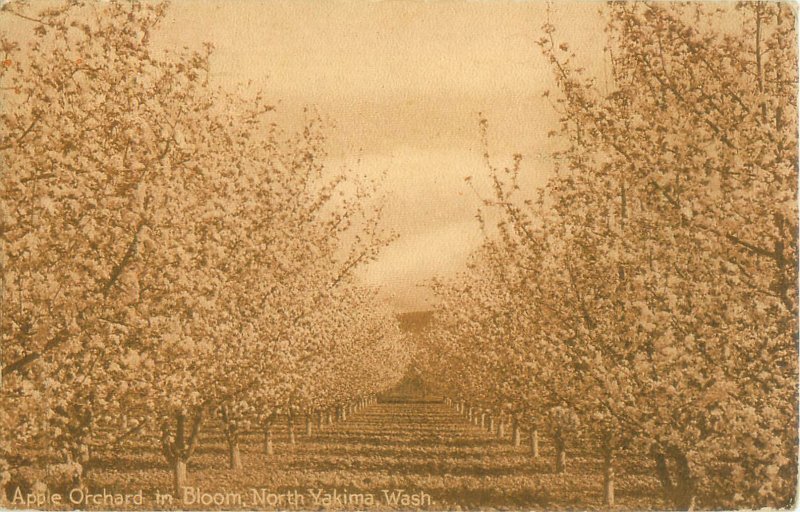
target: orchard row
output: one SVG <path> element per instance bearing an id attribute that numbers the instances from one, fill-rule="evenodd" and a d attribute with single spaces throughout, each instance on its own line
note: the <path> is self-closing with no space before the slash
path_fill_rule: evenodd
<path id="1" fill-rule="evenodd" d="M 644 457 L 663 488 L 665 504 L 679 509 L 789 507 L 795 497 L 797 477 L 797 261 L 797 68 L 795 12 L 781 3 L 755 2 L 738 6 L 619 3 L 606 7 L 609 68 L 605 82 L 591 78 L 565 44 L 557 44 L 553 27 L 545 26 L 540 48 L 551 63 L 560 90 L 549 96 L 561 118 L 554 172 L 537 197 L 524 191 L 525 163 L 519 155 L 508 168 L 494 168 L 487 150 L 486 157 L 494 190 L 481 214 L 486 239 L 463 274 L 435 286 L 442 301 L 426 351 L 429 378 L 473 421 L 485 422 L 488 415 L 531 432 L 532 440 L 545 439 L 556 448 L 555 471 L 568 471 L 568 454 L 580 441 L 594 446 L 604 461 L 606 503 L 614 502 L 614 471 L 622 457 Z"/>
<path id="2" fill-rule="evenodd" d="M 176 487 L 182 486 L 204 422 L 213 415 L 223 420 L 233 467 L 239 467 L 238 436 L 243 429 L 262 428 L 267 438 L 275 418 L 318 415 L 360 404 L 401 377 L 408 355 L 394 317 L 379 306 L 373 291 L 359 286 L 353 275 L 391 239 L 380 228 L 374 186 L 348 171 L 332 172 L 324 166 L 324 142 L 318 121 L 312 118 L 295 134 L 281 130 L 270 117 L 272 108 L 257 94 L 223 92 L 209 84 L 209 48 L 172 55 L 151 49 L 150 37 L 166 11 L 163 4 L 69 2 L 40 12 L 20 4 L 4 5 L 2 15 L 31 26 L 29 41 L 0 40 L 0 82 L 5 100 L 0 125 L 0 329 L 2 340 L 2 386 L 0 400 L 0 488 L 20 470 L 65 463 L 80 476 L 92 462 L 93 449 L 117 446 L 136 435 L 151 438 L 174 470 Z"/>

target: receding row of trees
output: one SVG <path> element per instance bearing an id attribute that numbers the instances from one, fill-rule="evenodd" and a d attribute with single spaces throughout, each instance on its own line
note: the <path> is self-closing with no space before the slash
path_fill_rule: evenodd
<path id="1" fill-rule="evenodd" d="M 574 65 L 575 57 L 547 25 L 540 44 L 555 73 L 559 92 L 550 96 L 561 120 L 555 174 L 535 196 L 517 186 L 525 165 L 518 156 L 508 168 L 495 168 L 486 154 L 495 193 L 484 205 L 500 222 L 484 222 L 486 237 L 463 276 L 434 285 L 442 303 L 427 352 L 429 368 L 448 397 L 478 422 L 489 414 L 531 432 L 534 455 L 540 431 L 555 448 L 557 471 L 567 471 L 567 457 L 578 435 L 604 458 L 606 503 L 613 503 L 614 470 L 621 458 L 645 459 L 663 488 L 665 504 L 678 508 L 786 507 L 794 501 L 797 479 L 797 311 L 797 178 L 797 68 L 795 11 L 784 3 L 760 2 L 713 6 L 635 2 L 606 6 L 608 47 L 613 82 L 607 91 Z"/>
<path id="2" fill-rule="evenodd" d="M 113 448 L 133 436 L 147 436 L 160 445 L 180 488 L 205 419 L 216 414 L 222 419 L 233 469 L 241 466 L 237 440 L 242 429 L 263 429 L 267 454 L 272 450 L 271 430 L 277 416 L 321 420 L 337 409 L 339 416 L 398 379 L 407 357 L 396 322 L 353 277 L 355 271 L 373 258 L 390 237 L 378 227 L 379 211 L 372 207 L 375 185 L 355 180 L 350 172 L 334 174 L 324 167 L 324 140 L 319 122 L 312 118 L 298 134 L 285 133 L 270 119 L 272 107 L 259 94 L 229 93 L 209 84 L 209 48 L 177 54 L 153 51 L 149 40 L 165 12 L 164 4 L 74 2 L 37 11 L 17 2 L 4 3 L 0 16 L 31 27 L 29 41 L 0 40 L 3 110 L 0 114 L 0 317 L 2 380 L 0 401 L 0 483 L 5 484 L 17 469 L 68 461 L 85 473 L 97 448 Z"/>

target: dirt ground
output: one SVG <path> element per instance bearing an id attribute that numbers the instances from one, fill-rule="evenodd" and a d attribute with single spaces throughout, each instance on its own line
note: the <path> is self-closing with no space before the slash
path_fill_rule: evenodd
<path id="1" fill-rule="evenodd" d="M 554 473 L 553 450 L 546 436 L 541 436 L 539 458 L 532 458 L 525 436 L 521 447 L 513 447 L 508 434 L 503 440 L 469 422 L 443 403 L 380 403 L 367 407 L 346 420 L 305 435 L 303 425 L 296 426 L 297 442 L 290 446 L 285 424 L 277 430 L 274 456 L 264 456 L 262 435 L 255 431 L 242 436 L 241 453 L 244 468 L 240 471 L 227 470 L 228 453 L 219 425 L 209 423 L 200 441 L 200 446 L 188 466 L 191 489 L 178 496 L 172 496 L 172 477 L 157 446 L 137 440 L 119 452 L 96 452 L 96 464 L 88 476 L 86 493 L 101 496 L 79 506 L 84 509 L 130 508 L 135 509 L 356 509 L 360 510 L 413 509 L 459 510 L 464 509 L 603 509 L 600 456 L 574 445 L 568 452 L 568 471 L 563 475 Z M 618 467 L 616 509 L 663 509 L 651 468 L 629 463 L 629 467 Z M 140 493 L 143 503 L 113 504 L 101 495 Z"/>

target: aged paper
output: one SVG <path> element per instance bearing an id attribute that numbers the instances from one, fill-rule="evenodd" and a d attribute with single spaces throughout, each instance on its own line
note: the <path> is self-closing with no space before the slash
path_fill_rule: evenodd
<path id="1" fill-rule="evenodd" d="M 179 0 L 170 2 L 5 0 L 0 10 L 0 508 L 43 510 L 531 510 L 655 510 L 792 508 L 796 497 L 798 438 L 797 7 L 783 2 L 504 2 Z"/>

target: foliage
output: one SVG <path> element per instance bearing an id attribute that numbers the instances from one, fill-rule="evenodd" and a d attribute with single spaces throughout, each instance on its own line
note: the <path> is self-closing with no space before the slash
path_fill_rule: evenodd
<path id="1" fill-rule="evenodd" d="M 285 133 L 269 118 L 273 107 L 261 95 L 222 91 L 209 82 L 211 47 L 167 54 L 151 49 L 150 38 L 165 13 L 165 4 L 69 2 L 41 10 L 20 2 L 4 3 L 1 16 L 31 26 L 31 39 L 22 43 L 0 38 L 4 61 L 0 74 L 4 108 L 0 120 L 0 330 L 3 345 L 2 370 L 0 456 L 16 468 L 70 460 L 90 469 L 95 451 L 142 435 L 161 447 L 170 464 L 185 463 L 194 453 L 203 422 L 222 406 L 239 419 L 249 412 L 287 412 L 292 404 L 308 409 L 356 403 L 400 379 L 406 358 L 396 320 L 374 300 L 374 292 L 357 286 L 353 272 L 373 259 L 392 237 L 380 227 L 380 209 L 373 206 L 377 185 L 356 180 L 352 172 L 333 173 L 325 167 L 324 133 L 318 119 L 309 119 L 299 134 Z"/>
<path id="2" fill-rule="evenodd" d="M 552 407 L 567 407 L 580 413 L 583 431 L 607 443 L 633 447 L 652 458 L 666 498 L 677 508 L 688 508 L 696 498 L 700 507 L 783 507 L 794 500 L 797 466 L 797 135 L 795 13 L 787 4 L 758 2 L 731 6 L 636 3 L 611 3 L 606 7 L 608 44 L 613 70 L 613 86 L 610 91 L 573 64 L 575 57 L 566 44 L 556 44 L 553 26 L 545 26 L 540 48 L 553 67 L 559 90 L 552 103 L 560 115 L 560 128 L 552 133 L 564 144 L 554 156 L 558 170 L 537 196 L 518 189 L 521 158 L 502 171 L 487 162 L 496 190 L 486 206 L 502 214 L 499 224 L 486 228 L 486 243 L 474 256 L 470 274 L 435 287 L 444 300 L 440 316 L 441 360 L 459 364 L 437 366 L 455 395 L 497 407 L 510 399 L 537 422 Z"/>

